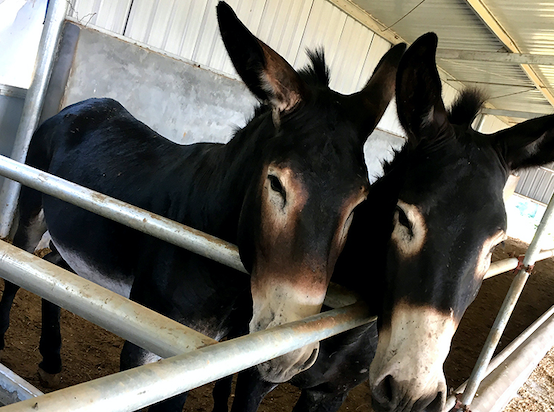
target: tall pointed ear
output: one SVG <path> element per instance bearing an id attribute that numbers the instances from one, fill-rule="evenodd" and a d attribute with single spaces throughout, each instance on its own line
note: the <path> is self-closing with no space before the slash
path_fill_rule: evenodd
<path id="1" fill-rule="evenodd" d="M 223 1 L 217 5 L 217 17 L 222 39 L 235 68 L 246 85 L 257 98 L 271 106 L 276 114 L 289 111 L 309 96 L 307 87 L 296 71 L 277 53 L 264 43 L 255 37 L 240 21 L 229 5 Z"/>
<path id="2" fill-rule="evenodd" d="M 395 92 L 395 83 L 397 70 L 402 56 L 406 48 L 406 43 L 399 43 L 387 51 L 380 60 L 366 86 L 360 91 L 350 96 L 358 107 L 363 111 L 360 115 L 363 120 L 361 126 L 361 135 L 365 137 L 369 136 L 376 126 L 382 117 Z"/>
<path id="3" fill-rule="evenodd" d="M 545 165 L 554 161 L 554 115 L 549 115 L 523 122 L 508 129 L 503 130 L 491 135 L 491 139 L 495 142 L 500 149 L 502 155 L 507 164 L 512 170 L 520 168 Z"/>
<path id="4" fill-rule="evenodd" d="M 412 143 L 417 143 L 423 139 L 431 139 L 438 138 L 446 128 L 450 126 L 447 117 L 447 113 L 441 95 L 442 88 L 440 78 L 437 70 L 435 56 L 438 40 L 435 33 L 427 33 L 418 38 L 408 49 L 401 60 L 398 70 L 396 84 L 396 101 L 399 121 L 408 135 L 408 140 Z"/>

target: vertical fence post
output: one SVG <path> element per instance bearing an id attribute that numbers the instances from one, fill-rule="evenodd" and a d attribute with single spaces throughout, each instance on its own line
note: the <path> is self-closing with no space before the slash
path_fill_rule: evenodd
<path id="1" fill-rule="evenodd" d="M 472 372 L 465 390 L 460 401 L 460 405 L 454 409 L 464 408 L 471 404 L 474 397 L 481 382 L 486 375 L 486 371 L 499 340 L 514 309 L 518 299 L 529 276 L 540 252 L 540 247 L 541 241 L 547 234 L 552 222 L 554 219 L 554 195 L 550 201 L 548 206 L 534 236 L 523 261 L 522 266 L 512 283 L 490 332 L 475 366 Z"/>
<path id="2" fill-rule="evenodd" d="M 25 99 L 20 122 L 16 135 L 13 149 L 10 158 L 20 162 L 24 162 L 32 135 L 37 126 L 42 109 L 47 88 L 54 63 L 55 57 L 65 18 L 68 5 L 68 0 L 50 0 L 39 45 L 34 77 Z M 0 238 L 9 236 L 20 190 L 20 184 L 10 180 L 6 180 L 0 192 Z"/>

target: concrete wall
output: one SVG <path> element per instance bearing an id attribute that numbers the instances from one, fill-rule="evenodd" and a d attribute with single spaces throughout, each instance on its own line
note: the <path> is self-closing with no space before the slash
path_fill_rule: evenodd
<path id="1" fill-rule="evenodd" d="M 67 22 L 58 59 L 49 89 L 45 111 L 52 115 L 65 106 L 90 97 L 111 97 L 121 102 L 133 115 L 164 136 L 178 143 L 186 144 L 201 141 L 227 142 L 232 135 L 235 128 L 243 126 L 252 115 L 256 100 L 241 82 L 193 65 L 183 59 L 154 51 L 124 39 Z M 367 140 L 366 153 L 371 179 L 381 173 L 381 160 L 392 156 L 392 148 L 398 148 L 404 143 L 404 139 L 382 131 L 378 131 Z"/>
<path id="2" fill-rule="evenodd" d="M 21 116 L 26 90 L 3 85 L 0 85 L 0 154 L 6 156 L 10 156 Z M 0 176 L 0 188 L 3 184 L 5 179 Z"/>
<path id="3" fill-rule="evenodd" d="M 236 127 L 243 126 L 252 114 L 256 100 L 241 82 L 214 73 L 181 60 L 170 57 L 91 29 L 80 28 L 75 52 L 60 107 L 91 97 L 111 97 L 122 103 L 133 115 L 164 136 L 178 143 L 189 143 L 201 141 L 227 141 Z M 66 32 L 77 27 L 69 24 L 66 28 Z"/>

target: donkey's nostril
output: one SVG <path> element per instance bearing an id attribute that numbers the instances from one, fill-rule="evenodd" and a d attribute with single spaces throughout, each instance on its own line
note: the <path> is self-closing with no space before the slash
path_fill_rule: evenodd
<path id="1" fill-rule="evenodd" d="M 445 401 L 446 395 L 442 392 L 438 392 L 437 396 L 433 399 L 425 409 L 425 412 L 438 412 L 442 411 Z"/>
<path id="2" fill-rule="evenodd" d="M 304 370 L 308 368 L 314 363 L 316 358 L 318 354 L 318 348 L 314 348 L 310 356 L 304 364 L 303 363 L 302 370 Z"/>
<path id="3" fill-rule="evenodd" d="M 393 391 L 394 379 L 389 375 L 387 376 L 386 376 L 382 383 L 382 393 L 384 398 L 389 401 L 392 401 L 393 395 Z"/>
<path id="4" fill-rule="evenodd" d="M 375 411 L 385 411 L 394 410 L 394 401 L 396 390 L 396 383 L 394 379 L 391 375 L 387 375 L 380 383 L 373 388 L 372 393 L 372 397 Z"/>

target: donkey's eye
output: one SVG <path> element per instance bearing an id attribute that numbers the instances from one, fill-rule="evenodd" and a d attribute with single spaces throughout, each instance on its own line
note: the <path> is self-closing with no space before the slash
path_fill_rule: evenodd
<path id="1" fill-rule="evenodd" d="M 268 175 L 268 178 L 270 182 L 271 189 L 276 192 L 280 194 L 284 199 L 286 198 L 286 194 L 284 189 L 281 183 L 277 177 L 278 176 L 272 175 Z"/>
<path id="2" fill-rule="evenodd" d="M 412 231 L 413 227 L 412 223 L 408 218 L 406 214 L 403 209 L 398 206 L 396 208 L 398 216 L 398 223 L 405 227 L 411 231 Z"/>

